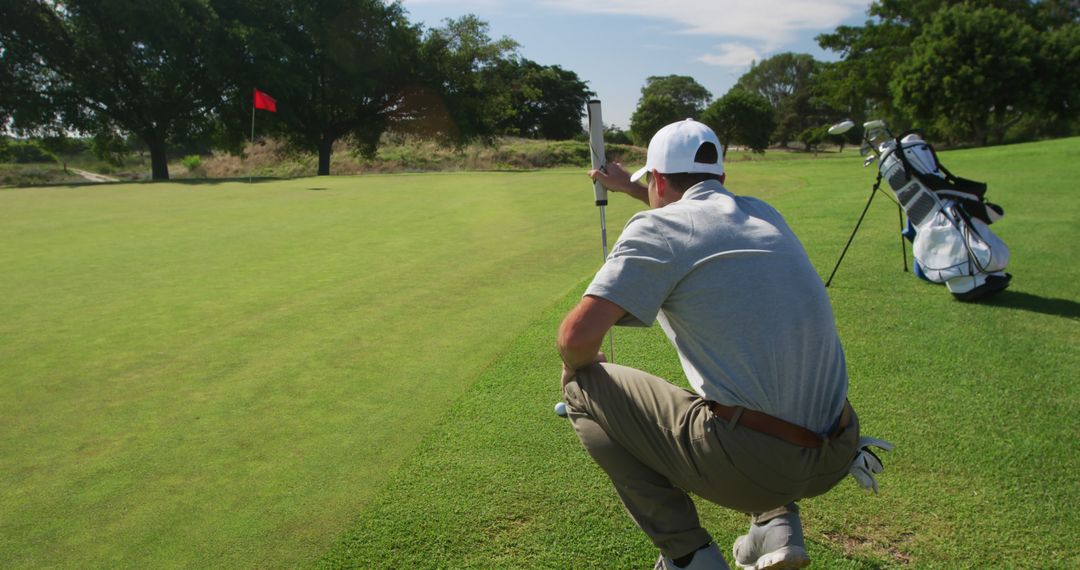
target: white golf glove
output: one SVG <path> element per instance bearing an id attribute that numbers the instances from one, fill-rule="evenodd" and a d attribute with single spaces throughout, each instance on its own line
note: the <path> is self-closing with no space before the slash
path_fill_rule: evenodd
<path id="1" fill-rule="evenodd" d="M 879 457 L 871 450 L 870 446 L 877 447 L 885 451 L 890 451 L 894 449 L 893 444 L 884 440 L 868 437 L 861 437 L 858 442 L 859 449 L 852 464 L 849 469 L 849 473 L 863 489 L 871 490 L 877 495 L 879 488 L 874 475 L 882 473 L 884 469 Z"/>

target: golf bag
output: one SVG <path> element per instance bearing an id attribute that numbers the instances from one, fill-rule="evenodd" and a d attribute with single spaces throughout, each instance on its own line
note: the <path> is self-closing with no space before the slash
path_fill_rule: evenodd
<path id="1" fill-rule="evenodd" d="M 1005 289 L 1012 277 L 1004 271 L 1009 259 L 1009 249 L 988 226 L 1003 216 L 1003 209 L 985 200 L 986 184 L 954 176 L 938 160 L 933 148 L 925 142 L 917 131 L 909 131 L 896 138 L 885 141 L 880 145 L 879 176 L 886 181 L 907 216 L 908 226 L 905 236 L 911 240 L 916 274 L 930 282 L 943 283 L 954 296 L 963 301 L 974 301 Z"/>

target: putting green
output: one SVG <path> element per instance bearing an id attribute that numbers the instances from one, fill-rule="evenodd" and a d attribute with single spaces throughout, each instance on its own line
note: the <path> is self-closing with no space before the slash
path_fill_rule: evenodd
<path id="1" fill-rule="evenodd" d="M 0 190 L 0 276 L 0 458 L 0 565 L 7 567 L 68 566 L 295 566 L 320 556 L 476 377 L 541 312 L 600 264 L 599 222 L 588 179 L 578 170 L 304 179 L 258 183 L 146 184 Z M 612 239 L 631 210 L 625 202 L 612 208 Z"/>

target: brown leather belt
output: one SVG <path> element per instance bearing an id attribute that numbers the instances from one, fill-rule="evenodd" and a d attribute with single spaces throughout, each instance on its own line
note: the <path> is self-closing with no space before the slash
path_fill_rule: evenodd
<path id="1" fill-rule="evenodd" d="M 819 435 L 803 427 L 755 410 L 751 410 L 736 406 L 729 406 L 709 401 L 708 406 L 715 416 L 734 425 L 739 425 L 779 439 L 789 443 L 808 448 L 817 448 L 841 434 L 851 421 L 852 411 L 850 404 L 846 401 L 836 428 L 825 437 Z"/>

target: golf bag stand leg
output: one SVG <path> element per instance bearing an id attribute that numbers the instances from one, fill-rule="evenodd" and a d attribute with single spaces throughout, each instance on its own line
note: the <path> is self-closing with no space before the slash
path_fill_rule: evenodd
<path id="1" fill-rule="evenodd" d="M 850 246 L 879 188 L 881 179 L 880 172 L 878 178 L 873 188 L 869 198 L 840 256 L 824 287 L 830 287 L 829 286 Z M 906 252 L 905 259 L 906 261 Z"/>
<path id="2" fill-rule="evenodd" d="M 906 258 L 906 251 L 905 238 L 903 234 L 905 229 L 904 216 L 903 207 L 898 203 L 897 203 L 900 222 L 900 239 L 903 262 L 903 269 L 906 274 L 908 271 L 908 266 Z"/>

